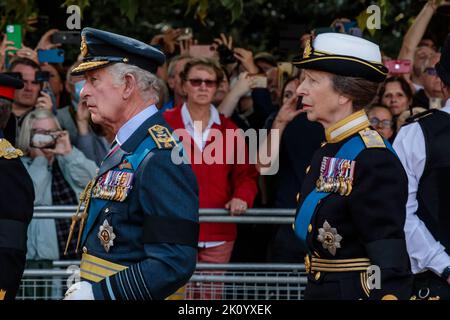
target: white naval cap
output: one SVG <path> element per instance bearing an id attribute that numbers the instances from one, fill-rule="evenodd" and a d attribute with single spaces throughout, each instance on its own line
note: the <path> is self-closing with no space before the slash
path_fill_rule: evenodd
<path id="1" fill-rule="evenodd" d="M 382 64 L 381 53 L 378 45 L 360 37 L 339 33 L 324 33 L 319 35 L 314 39 L 312 47 L 308 41 L 302 56 L 300 60 L 292 62 L 300 68 L 325 71 L 336 74 L 346 76 L 359 77 L 376 82 L 382 82 L 386 78 L 388 71 L 386 67 Z"/>

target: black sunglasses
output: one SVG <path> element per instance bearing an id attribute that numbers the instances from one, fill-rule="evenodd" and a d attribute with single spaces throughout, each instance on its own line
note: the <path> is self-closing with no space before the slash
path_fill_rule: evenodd
<path id="1" fill-rule="evenodd" d="M 212 80 L 196 79 L 188 79 L 187 81 L 194 87 L 198 87 L 202 85 L 202 83 L 205 83 L 206 87 L 211 88 L 217 86 L 217 82 L 216 80 Z"/>

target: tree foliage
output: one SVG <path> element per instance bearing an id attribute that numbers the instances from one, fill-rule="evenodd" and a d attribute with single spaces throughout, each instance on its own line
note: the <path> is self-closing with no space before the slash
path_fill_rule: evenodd
<path id="1" fill-rule="evenodd" d="M 10 22 L 26 23 L 31 16 L 49 15 L 49 26 L 65 29 L 66 7 L 72 4 L 79 5 L 83 13 L 82 25 L 100 28 L 139 38 L 144 41 L 148 41 L 166 25 L 177 27 L 192 27 L 200 43 L 208 43 L 222 32 L 233 35 L 236 43 L 260 51 L 270 51 L 285 57 L 286 52 L 282 50 L 292 38 L 299 38 L 302 33 L 317 27 L 327 27 L 335 18 L 346 17 L 353 19 L 358 17 L 360 25 L 366 19 L 365 10 L 370 4 L 377 4 L 381 10 L 381 29 L 374 32 L 365 31 L 364 36 L 381 44 L 384 51 L 393 56 L 397 54 L 404 34 L 415 16 L 419 13 L 425 2 L 413 0 L 379 0 L 375 1 L 363 0 L 237 0 L 175 0 L 171 1 L 163 0 L 78 0 L 54 1 L 50 4 L 45 0 L 0 0 L 1 27 Z M 450 19 L 437 15 L 429 26 L 439 39 L 444 39 Z M 296 54 L 291 44 L 287 46 L 291 54 Z M 37 33 L 42 33 L 42 28 L 38 28 Z"/>

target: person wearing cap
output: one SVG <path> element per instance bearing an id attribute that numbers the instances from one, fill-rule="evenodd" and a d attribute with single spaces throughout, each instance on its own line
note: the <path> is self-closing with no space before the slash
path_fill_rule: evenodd
<path id="1" fill-rule="evenodd" d="M 13 300 L 16 296 L 25 266 L 26 255 L 27 251 L 27 229 L 33 215 L 34 189 L 32 181 L 20 159 L 23 154 L 20 150 L 13 147 L 3 136 L 3 130 L 10 116 L 12 107 L 12 103 L 16 89 L 23 88 L 23 82 L 19 80 L 4 74 L 0 74 L 0 189 L 0 271 L 0 300 Z"/>
<path id="2" fill-rule="evenodd" d="M 303 109 L 309 120 L 321 123 L 325 129 L 326 142 L 314 154 L 302 186 L 294 226 L 295 233 L 304 244 L 308 252 L 305 258 L 305 265 L 308 275 L 308 282 L 305 292 L 305 299 L 377 299 L 390 300 L 411 298 L 412 280 L 403 227 L 405 219 L 405 206 L 407 199 L 407 179 L 401 163 L 396 156 L 390 144 L 371 128 L 364 108 L 375 98 L 379 83 L 384 80 L 388 72 L 382 64 L 380 51 L 377 45 L 364 39 L 350 35 L 334 33 L 324 33 L 317 36 L 312 47 L 308 42 L 301 59 L 295 63 L 304 70 L 305 79 L 297 89 L 297 95 L 302 97 Z"/>
<path id="3" fill-rule="evenodd" d="M 80 198 L 80 206 L 85 208 L 72 217 L 72 227 L 79 223 L 80 231 L 77 235 L 72 231 L 68 238 L 77 237 L 82 254 L 80 269 L 81 281 L 72 285 L 65 294 L 66 300 L 141 300 L 166 298 L 187 282 L 195 270 L 198 234 L 198 189 L 195 176 L 188 164 L 176 164 L 172 160 L 173 152 L 178 158 L 182 149 L 155 105 L 158 101 L 156 69 L 165 62 L 164 54 L 153 47 L 131 38 L 91 28 L 83 28 L 81 50 L 84 61 L 71 72 L 75 75 L 83 74 L 86 81 L 79 96 L 87 103 L 93 123 L 109 126 L 115 133 L 115 142 L 101 164 L 98 174 L 86 187 Z"/>
<path id="4" fill-rule="evenodd" d="M 414 294 L 417 299 L 424 299 L 437 298 L 450 300 L 450 201 L 449 197 L 450 163 L 450 36 L 446 41 L 442 51 L 441 59 L 435 66 L 437 74 L 441 80 L 442 93 L 444 97 L 445 105 L 441 110 L 431 109 L 412 117 L 400 130 L 394 142 L 394 147 L 405 168 L 408 177 L 409 187 L 408 201 L 406 206 L 407 214 L 405 226 L 405 230 L 412 271 L 415 275 L 414 280 Z"/>

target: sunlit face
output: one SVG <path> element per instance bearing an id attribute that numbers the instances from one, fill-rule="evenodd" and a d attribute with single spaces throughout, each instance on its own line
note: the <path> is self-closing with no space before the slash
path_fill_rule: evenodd
<path id="1" fill-rule="evenodd" d="M 14 99 L 15 103 L 30 108 L 34 107 L 39 96 L 41 88 L 40 84 L 36 80 L 36 74 L 37 70 L 30 66 L 21 64 L 17 64 L 11 71 L 21 73 L 24 84 L 24 87 L 19 90 L 15 90 L 15 94 Z"/>
<path id="2" fill-rule="evenodd" d="M 339 94 L 333 89 L 332 78 L 332 73 L 313 70 L 304 70 L 305 79 L 299 86 L 297 89 L 297 95 L 302 96 L 303 107 L 307 114 L 308 119 L 311 121 L 316 121 L 322 123 L 333 123 L 334 116 L 339 110 Z"/>
<path id="3" fill-rule="evenodd" d="M 390 82 L 386 83 L 385 87 L 385 91 L 381 99 L 383 105 L 385 105 L 389 107 L 393 115 L 396 116 L 400 114 L 404 111 L 408 109 L 411 102 L 409 98 L 406 95 L 401 86 L 400 82 L 396 81 L 394 82 Z"/>
<path id="4" fill-rule="evenodd" d="M 296 95 L 296 90 L 300 83 L 300 80 L 296 79 L 295 79 L 291 81 L 286 85 L 283 93 L 282 102 L 283 105 L 290 99 L 294 96 Z"/>
<path id="5" fill-rule="evenodd" d="M 193 66 L 189 72 L 186 77 L 186 81 L 183 82 L 183 89 L 186 94 L 187 98 L 187 103 L 190 105 L 198 105 L 209 106 L 212 102 L 214 96 L 217 90 L 217 78 L 215 73 L 213 69 L 205 66 Z M 199 84 L 195 82 L 202 82 Z"/>
<path id="6" fill-rule="evenodd" d="M 80 97 L 85 100 L 90 112 L 91 112 L 92 121 L 97 124 L 108 124 L 114 126 L 114 125 L 123 121 L 126 104 L 123 99 L 122 96 L 124 85 L 118 85 L 114 83 L 112 75 L 109 72 L 107 67 L 95 70 L 87 71 L 85 74 L 85 78 L 86 82 L 81 90 Z"/>
<path id="7" fill-rule="evenodd" d="M 393 117 L 391 113 L 385 108 L 380 107 L 372 108 L 368 114 L 369 121 L 374 128 L 379 132 L 382 137 L 386 139 L 390 139 L 394 133 L 393 128 Z"/>

